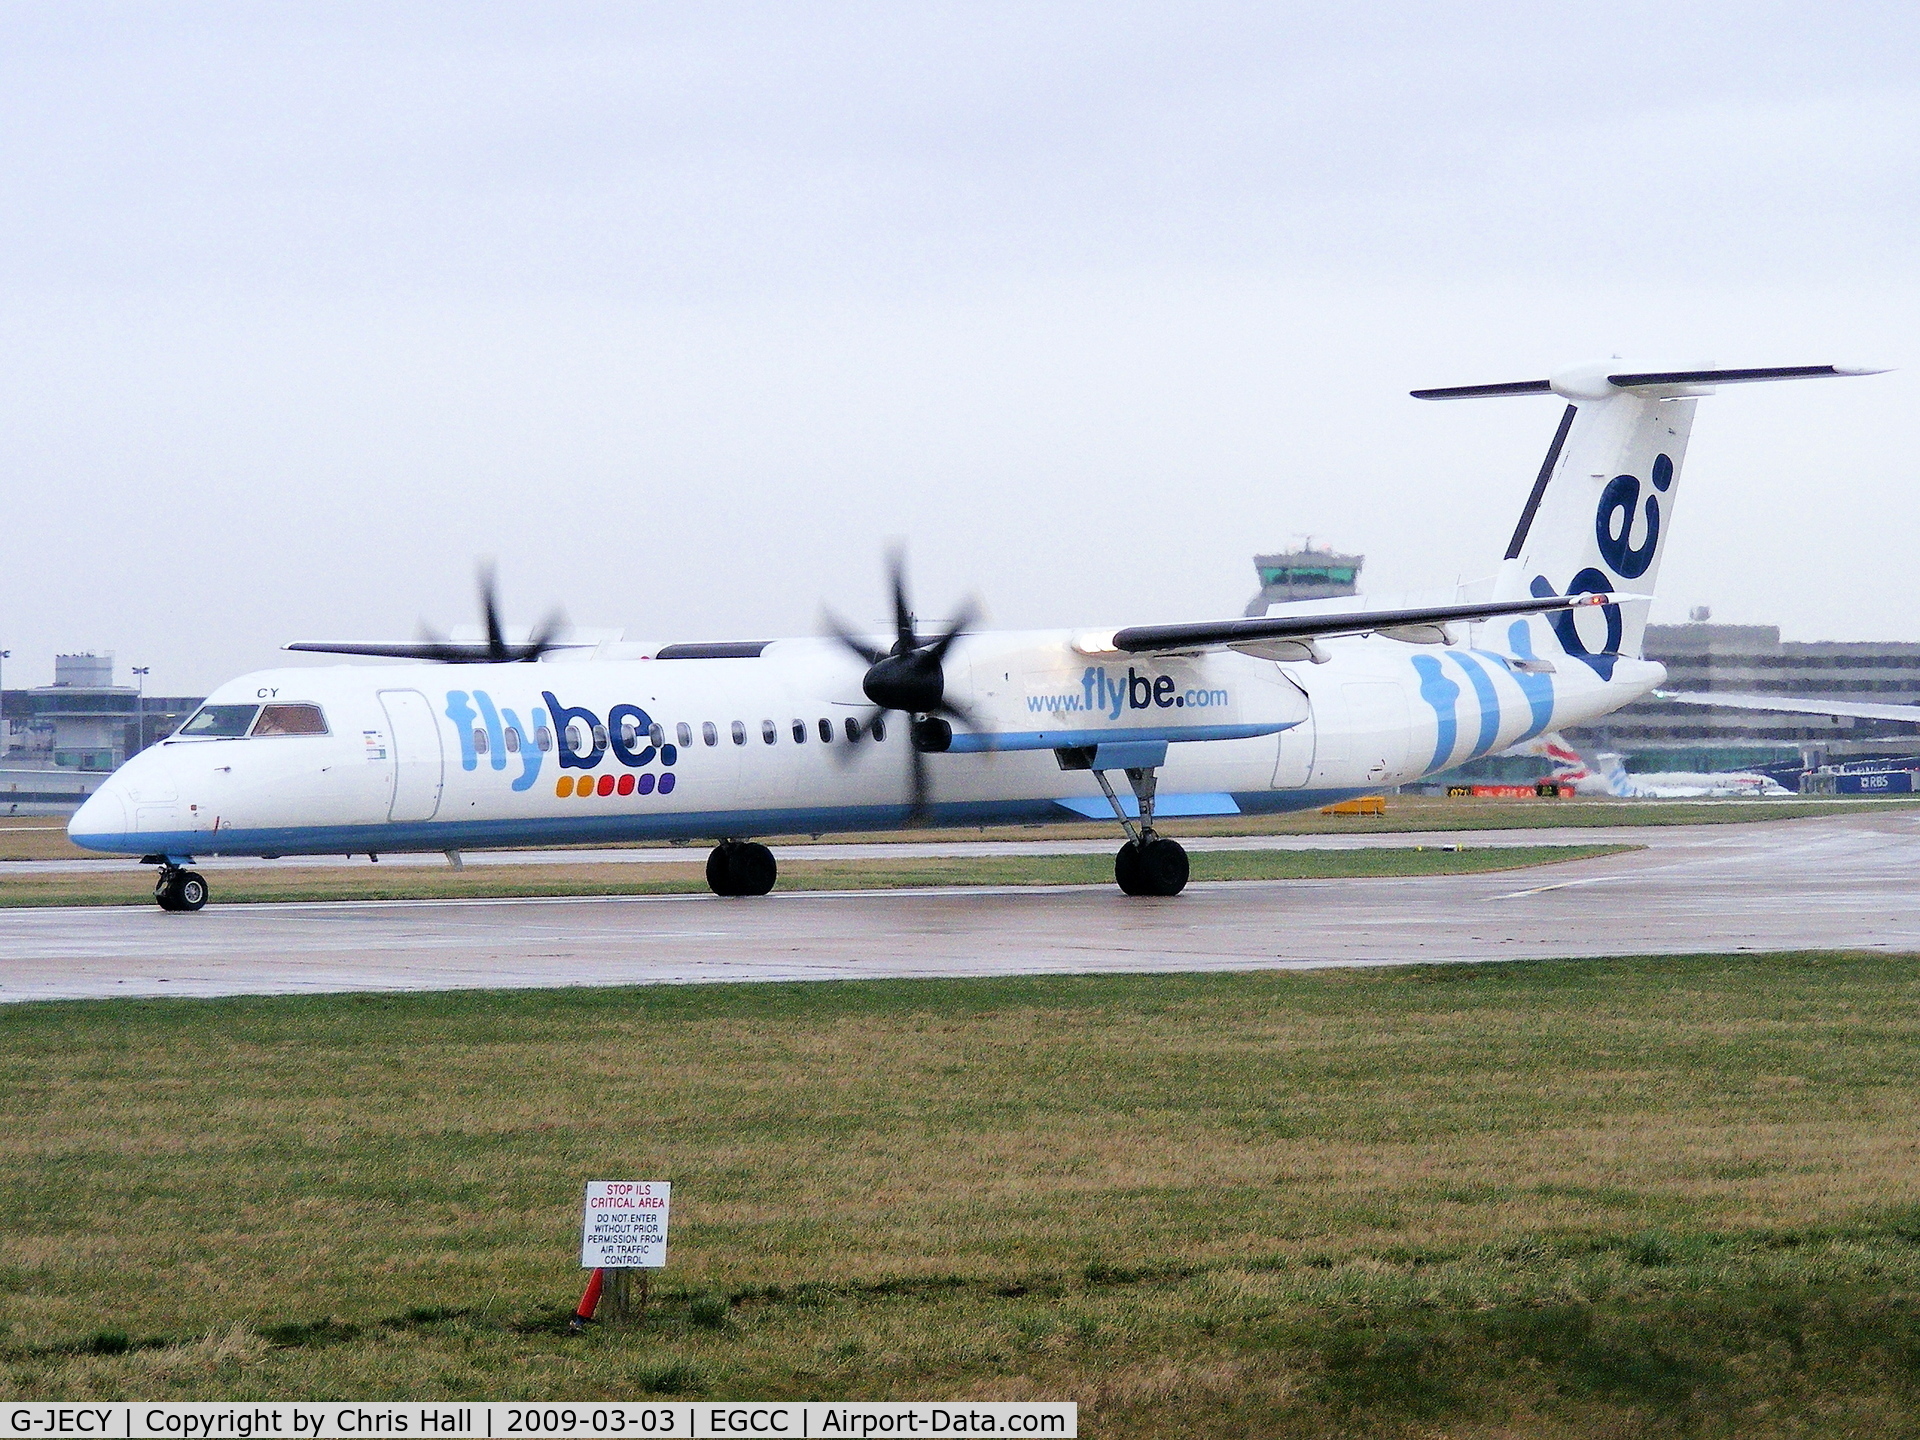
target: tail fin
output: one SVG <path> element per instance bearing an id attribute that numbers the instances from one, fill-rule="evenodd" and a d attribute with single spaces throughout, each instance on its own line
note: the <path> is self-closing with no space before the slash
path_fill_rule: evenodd
<path id="1" fill-rule="evenodd" d="M 1618 755 L 1605 755 L 1591 761 L 1560 733 L 1555 730 L 1513 747 L 1505 753 L 1530 755 L 1546 759 L 1551 767 L 1549 778 L 1558 784 L 1572 786 L 1581 795 L 1624 794 L 1626 783 Z"/>
<path id="2" fill-rule="evenodd" d="M 1719 384 L 1879 373 L 1855 367 L 1809 366 L 1738 370 L 1656 369 L 1614 359 L 1564 369 L 1545 380 L 1415 391 L 1416 398 L 1441 399 L 1554 393 L 1568 402 L 1507 550 L 1493 598 L 1612 592 L 1652 594 L 1666 542 L 1697 398 Z M 1644 604 L 1601 606 L 1605 629 L 1584 635 L 1569 612 L 1551 618 L 1562 649 L 1610 679 L 1618 656 L 1638 656 L 1647 617 Z"/>
<path id="3" fill-rule="evenodd" d="M 1608 793 L 1621 798 L 1630 798 L 1635 794 L 1633 784 L 1624 768 L 1623 758 L 1617 754 L 1604 752 L 1596 756 L 1597 767 L 1601 772 Z"/>

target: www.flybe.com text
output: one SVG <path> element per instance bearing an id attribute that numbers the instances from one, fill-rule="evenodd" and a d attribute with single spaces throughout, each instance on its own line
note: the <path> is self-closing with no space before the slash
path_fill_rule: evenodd
<path id="1" fill-rule="evenodd" d="M 1171 676 L 1148 676 L 1129 666 L 1124 675 L 1110 675 L 1104 666 L 1090 666 L 1083 672 L 1079 691 L 1028 696 L 1027 702 L 1031 713 L 1103 713 L 1116 720 L 1125 709 L 1218 708 L 1231 704 L 1228 690 L 1215 688 L 1182 688 Z"/>

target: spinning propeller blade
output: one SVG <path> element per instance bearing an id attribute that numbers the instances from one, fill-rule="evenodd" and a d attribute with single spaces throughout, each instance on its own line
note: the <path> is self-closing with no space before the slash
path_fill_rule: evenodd
<path id="1" fill-rule="evenodd" d="M 923 822 L 930 813 L 930 783 L 925 754 L 945 749 L 952 736 L 948 718 L 977 729 L 972 713 L 947 697 L 943 660 L 952 646 L 978 620 L 978 605 L 971 599 L 963 602 L 958 618 L 941 634 L 925 641 L 919 636 L 908 593 L 903 550 L 896 547 L 889 552 L 888 566 L 893 612 L 894 645 L 885 652 L 853 635 L 831 611 L 823 612 L 827 633 L 868 664 L 861 689 L 875 707 L 862 724 L 866 730 L 892 710 L 907 717 L 912 822 Z M 852 746 L 845 759 L 853 759 Z"/>
<path id="2" fill-rule="evenodd" d="M 420 642 L 409 644 L 355 644 L 320 642 L 298 642 L 284 646 L 286 650 L 424 660 L 452 664 L 530 662 L 561 646 L 556 638 L 565 621 L 556 609 L 525 642 L 508 642 L 500 619 L 495 574 L 491 564 L 483 563 L 478 572 L 479 595 L 486 639 L 480 642 L 453 641 L 422 625 Z"/>

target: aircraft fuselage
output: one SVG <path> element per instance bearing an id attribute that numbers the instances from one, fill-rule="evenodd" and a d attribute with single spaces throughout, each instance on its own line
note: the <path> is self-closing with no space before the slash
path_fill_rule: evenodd
<path id="1" fill-rule="evenodd" d="M 71 837 L 92 850 L 164 857 L 425 851 L 891 829 L 909 818 L 909 725 L 894 713 L 874 736 L 858 663 L 830 641 L 776 640 L 755 658 L 584 660 L 529 664 L 346 666 L 265 670 L 228 682 L 207 698 L 234 735 L 177 735 L 130 760 L 73 818 Z M 960 640 L 947 661 L 947 691 L 978 719 L 981 733 L 958 733 L 949 752 L 927 755 L 935 824 L 1027 824 L 1113 818 L 1087 762 L 1136 754 L 1116 747 L 1164 744 L 1157 811 L 1161 817 L 1293 810 L 1408 782 L 1559 726 L 1578 724 L 1630 702 L 1665 679 L 1657 663 L 1621 659 L 1606 678 L 1553 648 L 1544 620 L 1474 626 L 1467 645 L 1440 647 L 1366 636 L 1325 642 L 1325 663 L 1280 663 L 1230 651 L 1146 657 L 1082 652 L 1072 631 L 977 633 Z"/>

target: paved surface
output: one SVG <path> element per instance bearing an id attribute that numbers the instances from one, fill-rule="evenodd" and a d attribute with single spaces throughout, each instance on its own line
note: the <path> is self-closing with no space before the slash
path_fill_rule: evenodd
<path id="1" fill-rule="evenodd" d="M 0 1000 L 724 981 L 1277 968 L 1621 954 L 1841 947 L 1920 952 L 1920 814 L 1893 812 L 1752 824 L 1355 837 L 1275 837 L 1275 846 L 1545 843 L 1624 839 L 1651 847 L 1638 853 L 1499 875 L 1196 885 L 1174 900 L 1130 900 L 1109 887 L 947 888 L 891 892 L 779 894 L 759 900 L 671 897 L 212 906 L 198 915 L 169 915 L 148 907 L 0 910 Z M 831 854 L 913 853 L 907 845 L 831 847 Z M 1055 853 L 1087 842 L 1040 842 L 1015 847 Z M 974 853 L 972 846 L 939 845 L 933 854 Z M 687 851 L 609 852 L 687 858 Z M 1248 839 L 1198 842 L 1247 849 Z M 982 842 L 988 853 L 1005 853 L 1007 842 Z"/>

